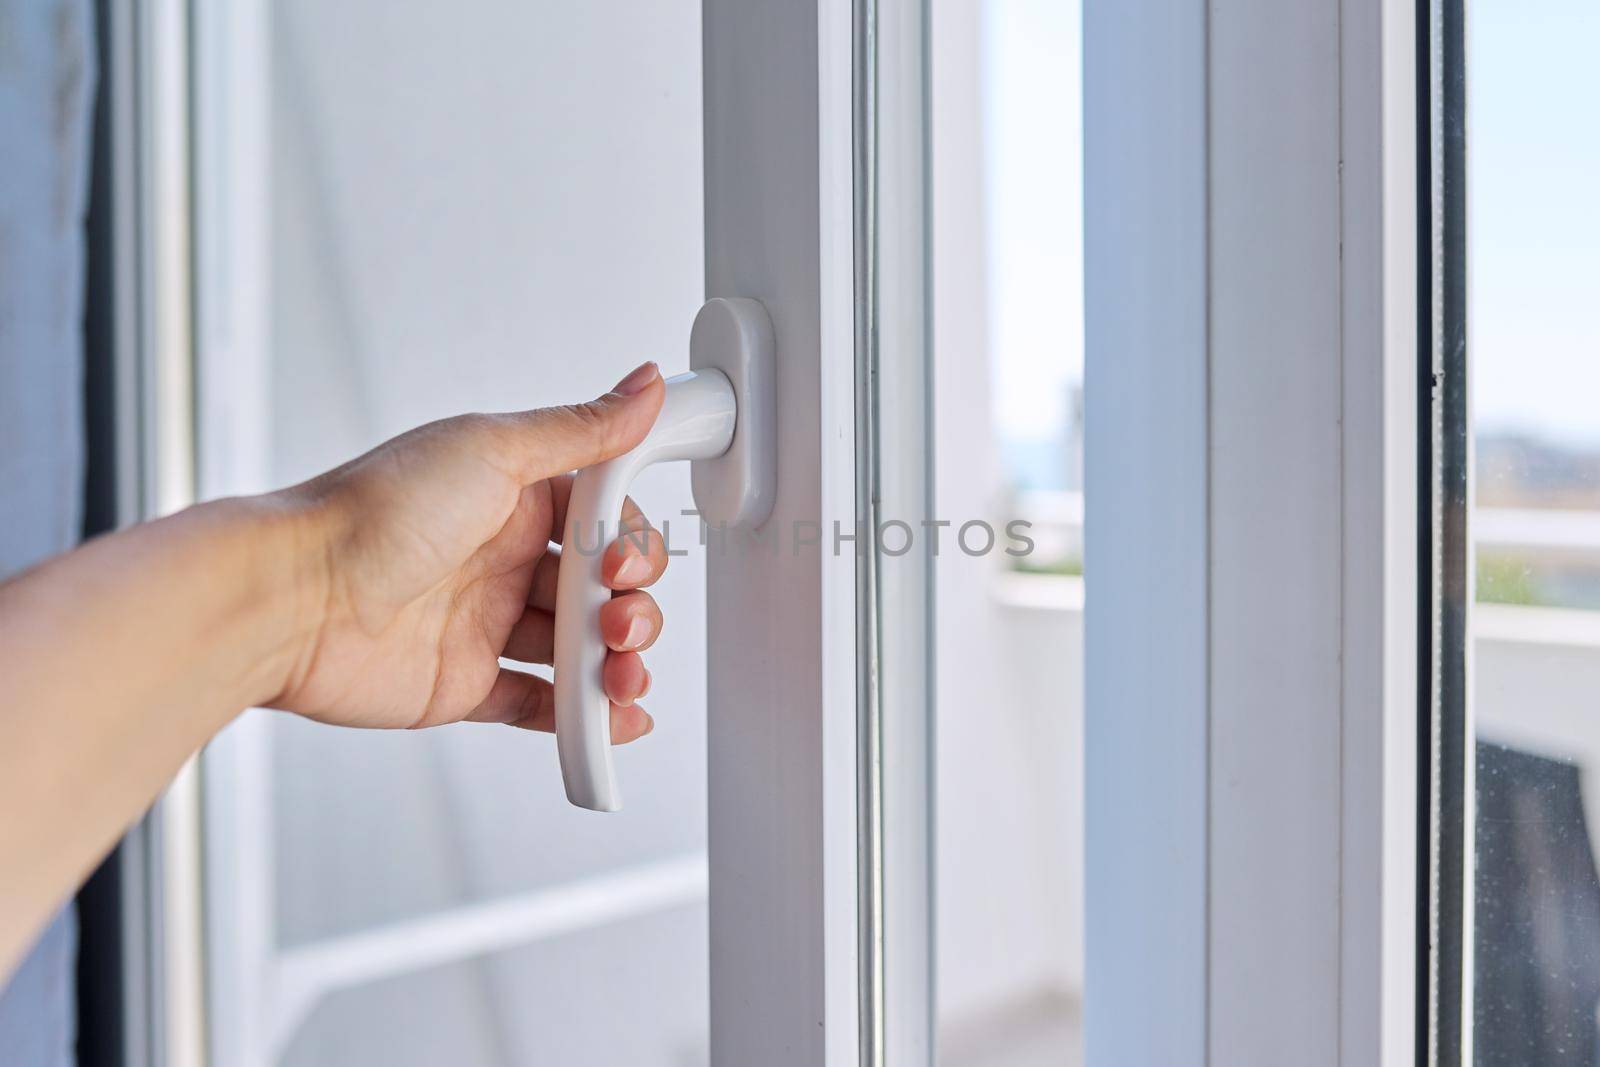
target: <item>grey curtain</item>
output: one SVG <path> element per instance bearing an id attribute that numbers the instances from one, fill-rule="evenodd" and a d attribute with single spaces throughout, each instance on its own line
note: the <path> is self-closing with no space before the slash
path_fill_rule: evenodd
<path id="1" fill-rule="evenodd" d="M 82 413 L 82 334 L 84 257 L 92 103 L 95 83 L 92 14 L 89 0 L 0 0 L 0 578 L 72 546 L 80 536 L 84 456 Z M 0 1061 L 13 1067 L 55 1067 L 74 1063 L 76 926 L 70 904 L 54 920 L 0 995 Z"/>

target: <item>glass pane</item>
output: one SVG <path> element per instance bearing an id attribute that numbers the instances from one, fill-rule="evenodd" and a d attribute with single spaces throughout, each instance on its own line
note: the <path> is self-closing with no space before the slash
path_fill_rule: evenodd
<path id="1" fill-rule="evenodd" d="M 282 486 L 336 465 L 401 431 L 442 416 L 566 403 L 602 394 L 643 359 L 686 370 L 689 329 L 703 296 L 700 10 L 696 0 L 610 4 L 479 0 L 469 3 L 286 0 L 263 7 L 264 144 L 227 162 L 256 159 L 262 173 L 203 174 L 200 187 L 260 191 L 265 221 L 261 277 L 220 273 L 201 277 L 201 305 L 261 301 L 266 367 L 257 388 L 208 418 L 259 424 L 260 480 Z M 668 623 L 651 653 L 653 736 L 615 753 L 627 807 L 603 818 L 566 802 L 552 737 L 484 724 L 417 732 L 347 732 L 276 714 L 267 718 L 266 833 L 270 948 L 280 951 L 651 863 L 703 856 L 706 846 L 704 557 L 690 524 L 687 464 L 649 469 L 632 494 L 682 554 L 655 589 Z M 707 1024 L 704 905 L 663 917 L 633 919 L 331 995 L 292 1038 L 287 1063 L 551 1062 L 673 1064 L 704 1062 Z M 418 1002 L 444 1005 L 441 1016 L 413 1011 Z"/>
<path id="2" fill-rule="evenodd" d="M 934 454 L 936 516 L 953 524 L 935 561 L 937 753 L 937 1027 L 940 1062 L 950 1067 L 1079 1063 L 1083 981 L 1082 526 L 1083 358 L 1079 3 L 1054 0 L 931 5 Z M 987 553 L 981 528 L 955 538 L 973 519 L 989 523 L 998 536 Z"/>
<path id="3" fill-rule="evenodd" d="M 584 936 L 553 939 L 479 959 L 428 969 L 334 994 L 325 999 L 300 1028 L 281 1061 L 285 1067 L 374 1064 L 386 1067 L 497 1067 L 516 1064 L 660 1064 L 664 1067 L 694 1067 L 708 1062 L 704 907 L 619 924 Z"/>
<path id="4" fill-rule="evenodd" d="M 274 482 L 289 483 L 329 467 L 408 427 L 462 411 L 514 409 L 589 397 L 604 391 L 643 358 L 685 363 L 688 329 L 702 295 L 699 21 L 695 3 L 639 4 L 625 17 L 586 4 L 493 2 L 472 6 L 290 3 L 273 5 L 272 368 L 270 419 Z M 657 592 L 673 616 L 651 658 L 661 726 L 647 744 L 616 753 L 630 803 L 620 817 L 601 821 L 566 804 L 550 739 L 488 727 L 373 737 L 283 722 L 275 740 L 280 936 L 289 943 L 453 902 L 511 892 L 636 860 L 703 849 L 703 560 L 677 559 Z M 674 464 L 649 470 L 634 495 L 657 518 L 670 518 L 690 500 L 687 469 Z"/>
<path id="5" fill-rule="evenodd" d="M 1593 118 L 1600 80 L 1591 52 L 1600 38 L 1600 9 L 1586 0 L 1479 0 L 1468 6 L 1466 39 L 1468 299 L 1476 497 L 1472 518 L 1477 596 L 1469 634 L 1477 738 L 1473 986 L 1474 1058 L 1478 1065 L 1588 1066 L 1600 1061 L 1600 875 L 1596 866 L 1596 836 L 1600 830 L 1600 602 L 1600 332 L 1593 311 L 1600 288 L 1600 214 L 1591 206 L 1600 181 L 1600 141 Z"/>

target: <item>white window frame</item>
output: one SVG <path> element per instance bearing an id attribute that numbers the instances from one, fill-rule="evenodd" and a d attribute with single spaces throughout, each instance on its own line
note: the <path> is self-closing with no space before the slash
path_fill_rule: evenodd
<path id="1" fill-rule="evenodd" d="M 704 6 L 707 296 L 759 297 L 772 313 L 779 351 L 779 491 L 770 526 L 781 542 L 809 522 L 821 529 L 821 552 L 710 556 L 708 597 L 712 1062 L 773 1065 L 923 1064 L 933 1060 L 930 609 L 932 559 L 925 544 L 901 557 L 877 551 L 878 522 L 930 517 L 925 6 L 915 0 L 818 0 L 709 0 Z M 859 538 L 835 552 L 834 526 Z"/>
<path id="2" fill-rule="evenodd" d="M 773 1066 L 856 1063 L 859 1044 L 856 761 L 856 580 L 853 557 L 822 551 L 790 556 L 785 545 L 776 559 L 727 553 L 708 559 L 711 1050 L 713 1064 L 765 1063 Z M 852 15 L 849 3 L 709 0 L 703 6 L 706 294 L 759 298 L 771 313 L 778 347 L 778 496 L 768 526 L 780 536 L 807 523 L 853 530 L 855 518 Z"/>
<path id="3" fill-rule="evenodd" d="M 1414 1062 L 1417 1012 L 1417 424 L 1416 7 L 1400 0 L 1229 0 L 1182 6 L 1125 0 L 1085 8 L 1087 518 L 1086 1036 L 1088 1063 L 1386 1065 Z"/>

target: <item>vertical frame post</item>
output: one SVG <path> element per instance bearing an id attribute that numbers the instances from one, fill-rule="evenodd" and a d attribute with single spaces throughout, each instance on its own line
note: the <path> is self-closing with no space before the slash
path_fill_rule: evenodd
<path id="1" fill-rule="evenodd" d="M 935 753 L 935 684 L 932 676 L 935 602 L 933 528 L 933 383 L 931 301 L 929 10 L 925 0 L 873 0 L 876 59 L 875 360 L 875 489 L 880 523 L 868 545 L 877 555 L 878 671 L 882 733 L 881 796 L 881 909 L 882 1053 L 890 1065 L 923 1065 L 935 1061 L 934 959 Z"/>
<path id="2" fill-rule="evenodd" d="M 851 4 L 784 0 L 707 0 L 703 7 L 706 270 L 707 296 L 760 298 L 771 315 L 778 343 L 778 495 L 760 547 L 712 552 L 708 560 L 710 928 L 712 1061 L 717 1064 L 838 1065 L 859 1063 L 855 557 L 850 547 L 836 554 L 834 535 L 855 533 L 854 322 Z"/>
<path id="3" fill-rule="evenodd" d="M 1209 561 L 1209 343 L 1206 4 L 1168 5 L 1145 0 L 1089 0 L 1084 4 L 1085 480 L 1085 572 L 1096 593 L 1085 604 L 1085 1054 L 1088 1062 L 1197 1067 L 1207 1062 L 1208 1007 Z"/>
<path id="4" fill-rule="evenodd" d="M 1415 15 L 1409 0 L 1227 0 L 1177 11 L 1143 2 L 1090 4 L 1085 13 L 1087 376 L 1087 840 L 1086 1038 L 1090 1062 L 1189 1064 L 1269 1062 L 1292 1046 L 1312 1065 L 1399 1064 L 1414 1055 L 1417 780 L 1417 316 Z"/>

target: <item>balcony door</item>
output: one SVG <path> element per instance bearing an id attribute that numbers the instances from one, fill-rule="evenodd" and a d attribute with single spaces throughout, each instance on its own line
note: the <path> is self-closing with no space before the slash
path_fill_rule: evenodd
<path id="1" fill-rule="evenodd" d="M 1432 413 L 1419 344 L 1419 11 L 1413 0 L 1083 4 L 1081 79 L 1055 71 L 1048 42 L 1078 39 L 1054 9 L 1033 33 L 958 0 L 631 0 L 618 4 L 144 0 L 110 7 L 131 188 L 130 357 L 150 427 L 146 512 L 304 477 L 419 421 L 463 410 L 524 408 L 596 395 L 644 358 L 684 369 L 690 323 L 708 296 L 764 303 L 777 339 L 775 508 L 753 544 L 700 538 L 684 469 L 651 469 L 633 487 L 676 554 L 658 593 L 669 622 L 652 655 L 654 736 L 616 754 L 626 810 L 605 817 L 566 805 L 551 740 L 487 727 L 360 737 L 253 711 L 201 756 L 135 839 L 134 908 L 154 938 L 140 977 L 150 1065 L 573 1064 L 902 1067 L 947 1061 L 1067 1062 L 1079 1042 L 1090 1065 L 1307 1063 L 1399 1067 L 1426 1035 L 1427 687 L 1422 443 Z M 1056 555 L 1017 563 L 977 530 L 1018 517 L 988 493 L 990 435 L 985 405 L 985 350 L 1047 353 L 1081 335 L 1083 374 L 1000 384 L 1019 410 L 1087 407 L 1050 495 L 1030 497 Z M 1069 115 L 1004 123 L 1001 104 L 1082 84 L 1082 206 L 1031 217 L 1020 200 L 1075 165 L 994 167 L 1042 125 L 1075 142 Z M 1082 267 L 1040 279 L 1067 255 L 1026 256 L 1045 232 L 1082 245 Z M 934 817 L 944 801 L 947 899 L 934 907 Z M 1002 65 L 1018 75 L 985 103 L 959 93 Z M 934 778 L 933 688 L 948 741 Z M 948 950 L 934 997 L 935 929 Z M 931 626 L 936 573 L 948 613 Z"/>

